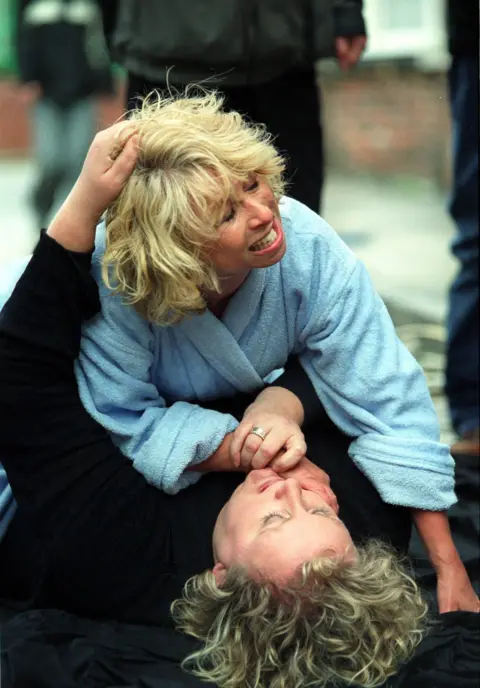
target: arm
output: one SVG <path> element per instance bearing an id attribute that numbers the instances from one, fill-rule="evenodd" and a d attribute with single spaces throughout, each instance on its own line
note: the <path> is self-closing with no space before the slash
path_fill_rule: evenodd
<path id="1" fill-rule="evenodd" d="M 297 391 L 309 398 L 312 393 L 316 396 L 312 386 L 300 364 L 296 361 L 287 372 L 278 378 L 276 385 L 267 387 L 259 393 L 253 401 L 247 407 L 242 418 L 246 418 L 251 414 L 267 413 L 276 414 L 301 427 L 305 416 L 302 401 L 291 391 L 287 388 L 291 382 Z M 236 465 L 232 462 L 232 442 L 234 438 L 234 433 L 229 433 L 215 453 L 203 462 L 194 467 L 190 467 L 186 470 L 195 470 L 203 472 L 217 471 L 232 471 L 245 472 L 246 468 L 240 464 Z M 320 411 L 321 407 L 317 396 L 313 409 Z"/>
<path id="2" fill-rule="evenodd" d="M 437 587 L 438 604 L 440 613 L 460 610 L 478 612 L 480 611 L 480 602 L 470 582 L 467 572 L 454 543 L 446 512 L 437 512 L 413 510 L 412 515 L 415 526 L 423 543 L 430 561 L 436 573 L 438 582 Z"/>
<path id="3" fill-rule="evenodd" d="M 133 459 L 135 468 L 145 476 L 149 482 L 167 491 L 175 491 L 198 479 L 198 474 L 203 472 L 235 470 L 241 466 L 233 464 L 231 450 L 232 434 L 239 424 L 232 415 L 202 408 L 196 404 L 177 402 L 168 407 L 152 380 L 151 370 L 154 363 L 152 332 L 149 325 L 132 309 L 126 308 L 100 284 L 100 294 L 103 290 L 102 314 L 85 328 L 76 373 L 82 400 L 90 414 L 113 434 L 116 442 L 125 455 Z M 279 386 L 267 388 L 259 394 L 244 414 L 259 413 L 275 415 L 282 426 L 289 425 L 292 438 L 290 445 L 296 447 L 298 434 L 302 444 L 303 436 L 297 427 L 303 423 L 304 413 L 302 404 L 295 394 Z M 295 391 L 304 390 L 306 398 L 311 399 L 313 389 L 299 363 L 286 373 L 285 385 L 294 380 Z M 308 411 L 311 418 L 315 412 L 322 412 L 318 398 Z M 276 385 L 283 384 L 280 377 Z"/>
<path id="4" fill-rule="evenodd" d="M 297 282 L 307 284 L 297 318 L 297 344 L 301 350 L 301 360 L 330 418 L 346 434 L 355 438 L 350 447 L 350 455 L 359 468 L 370 480 L 386 502 L 428 510 L 445 510 L 456 501 L 454 490 L 454 465 L 447 446 L 439 442 L 439 427 L 434 407 L 429 394 L 423 371 L 398 338 L 385 306 L 375 291 L 364 267 L 347 248 L 329 226 L 312 213 L 303 219 L 316 228 L 315 235 L 301 236 L 301 245 L 297 247 L 293 275 L 297 270 Z"/>
<path id="5" fill-rule="evenodd" d="M 336 37 L 335 41 L 336 53 L 339 65 L 342 70 L 347 70 L 356 65 L 364 50 L 367 42 L 365 21 L 363 15 L 363 4 L 362 0 L 335 0 L 334 9 L 334 28 Z"/>
<path id="6" fill-rule="evenodd" d="M 100 314 L 84 328 L 80 353 L 76 368 L 76 376 L 82 401 L 93 418 L 109 431 L 122 452 L 133 461 L 134 467 L 155 487 L 173 493 L 197 481 L 204 470 L 196 471 L 195 466 L 204 462 L 227 443 L 226 436 L 239 425 L 233 416 L 202 408 L 197 404 L 179 401 L 168 406 L 152 378 L 152 370 L 156 361 L 154 336 L 150 324 L 132 308 L 124 305 L 120 296 L 112 295 L 101 280 L 99 260 L 94 259 L 93 273 L 98 284 L 102 309 Z"/>
<path id="7" fill-rule="evenodd" d="M 335 0 L 334 7 L 335 35 L 339 37 L 353 37 L 362 35 L 366 36 L 366 27 L 363 15 L 363 0 Z"/>
<path id="8" fill-rule="evenodd" d="M 16 500 L 31 510 L 41 509 L 53 496 L 47 488 L 61 463 L 72 467 L 68 472 L 72 481 L 77 477 L 74 463 L 88 471 L 100 457 L 109 456 L 115 450 L 105 431 L 88 416 L 80 402 L 73 372 L 73 363 L 79 348 L 81 319 L 89 317 L 99 308 L 95 285 L 89 274 L 90 255 L 85 254 L 83 266 L 48 236 L 44 236 L 0 315 L 0 412 L 2 431 L 0 436 L 2 460 Z M 43 486 L 43 491 L 36 491 L 37 484 Z M 118 453 L 119 462 L 126 460 Z"/>

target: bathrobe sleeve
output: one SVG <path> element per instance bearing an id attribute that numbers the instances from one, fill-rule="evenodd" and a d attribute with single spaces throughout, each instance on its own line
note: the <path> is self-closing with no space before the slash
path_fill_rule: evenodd
<path id="1" fill-rule="evenodd" d="M 132 459 L 134 467 L 154 486 L 172 494 L 199 480 L 201 474 L 194 471 L 184 472 L 187 467 L 202 462 L 215 452 L 226 435 L 237 427 L 238 422 L 230 415 L 204 409 L 193 403 L 177 402 L 167 408 L 165 400 L 151 380 L 154 361 L 153 347 L 154 337 L 150 324 L 130 307 L 123 304 L 120 297 L 109 292 L 101 280 L 99 254 L 96 250 L 92 267 L 93 274 L 99 285 L 102 312 L 84 327 L 80 353 L 75 370 L 82 402 L 92 417 L 110 432 L 116 444 L 126 456 Z"/>
<path id="2" fill-rule="evenodd" d="M 439 441 L 439 424 L 422 369 L 397 336 L 393 323 L 382 300 L 376 292 L 364 266 L 325 222 L 315 214 L 297 203 L 292 218 L 293 239 L 289 245 L 289 278 L 295 286 L 297 317 L 296 345 L 301 361 L 330 417 L 345 433 L 355 438 L 350 447 L 350 454 L 353 460 L 374 485 L 384 500 L 389 503 L 429 510 L 445 510 L 456 501 L 454 490 L 454 463 L 447 446 Z"/>

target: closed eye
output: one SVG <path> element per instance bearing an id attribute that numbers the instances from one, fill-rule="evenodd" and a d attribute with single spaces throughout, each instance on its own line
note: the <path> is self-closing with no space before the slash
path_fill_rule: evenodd
<path id="1" fill-rule="evenodd" d="M 236 209 L 232 203 L 230 207 L 230 208 L 226 213 L 221 222 L 221 224 L 227 223 L 233 220 L 235 216 L 236 212 Z"/>
<path id="2" fill-rule="evenodd" d="M 245 188 L 246 191 L 255 191 L 259 186 L 259 182 L 257 178 L 256 177 L 253 181 L 249 182 L 247 186 Z"/>
<path id="3" fill-rule="evenodd" d="M 271 512 L 262 518 L 262 526 L 264 527 L 276 519 L 280 519 L 284 521 L 291 519 L 291 515 L 278 512 Z M 318 507 L 309 511 L 310 514 L 315 515 L 319 515 L 327 517 L 332 518 L 332 513 L 327 508 Z"/>
<path id="4" fill-rule="evenodd" d="M 270 512 L 270 513 L 263 517 L 262 520 L 262 525 L 265 526 L 267 525 L 276 518 L 279 518 L 283 520 L 284 520 L 289 517 L 284 517 L 286 516 L 281 513 L 277 512 Z"/>

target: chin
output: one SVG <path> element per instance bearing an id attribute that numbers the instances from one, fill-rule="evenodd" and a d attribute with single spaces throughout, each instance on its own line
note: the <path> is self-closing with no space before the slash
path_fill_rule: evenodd
<path id="1" fill-rule="evenodd" d="M 276 264 L 282 260 L 286 252 L 287 248 L 285 241 L 282 246 L 278 249 L 276 253 L 272 256 L 259 257 L 255 262 L 257 264 L 252 264 L 252 268 L 260 269 L 269 267 Z"/>

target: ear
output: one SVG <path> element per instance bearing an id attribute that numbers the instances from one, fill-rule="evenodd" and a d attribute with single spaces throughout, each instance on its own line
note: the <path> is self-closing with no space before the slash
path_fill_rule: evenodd
<path id="1" fill-rule="evenodd" d="M 216 581 L 217 587 L 221 587 L 224 583 L 226 579 L 227 574 L 227 570 L 224 564 L 217 562 L 212 570 L 212 572 Z"/>

